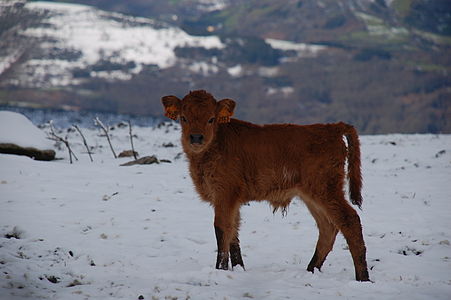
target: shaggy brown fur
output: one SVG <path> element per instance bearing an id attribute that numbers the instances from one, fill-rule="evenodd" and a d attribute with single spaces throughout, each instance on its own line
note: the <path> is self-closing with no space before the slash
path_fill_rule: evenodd
<path id="1" fill-rule="evenodd" d="M 315 252 L 306 270 L 313 272 L 315 268 L 320 269 L 333 246 L 338 231 L 342 232 L 347 242 L 354 261 L 356 280 L 361 281 L 369 281 L 366 259 L 366 250 L 359 216 L 346 200 L 344 194 L 345 176 L 345 162 L 348 161 L 348 170 L 350 198 L 353 204 L 360 206 L 362 202 L 361 191 L 360 152 L 358 136 L 354 127 L 344 123 L 308 125 L 304 126 L 287 124 L 262 126 L 231 118 L 235 105 L 234 100 L 226 99 L 217 102 L 213 96 L 204 90 L 191 92 L 181 100 L 174 96 L 166 96 L 162 98 L 166 116 L 174 120 L 180 119 L 182 127 L 182 146 L 189 160 L 190 173 L 197 191 L 202 199 L 210 203 L 214 207 L 215 215 L 214 223 L 218 249 L 216 269 L 229 269 L 229 253 L 232 266 L 240 265 L 244 268 L 238 237 L 240 218 L 239 210 L 241 205 L 252 200 L 266 200 L 276 209 L 283 209 L 288 206 L 293 197 L 298 196 L 303 200 L 315 219 L 319 230 L 319 237 Z"/>

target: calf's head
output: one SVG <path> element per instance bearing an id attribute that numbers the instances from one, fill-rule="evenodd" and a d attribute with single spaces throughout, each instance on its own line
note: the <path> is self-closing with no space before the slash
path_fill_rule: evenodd
<path id="1" fill-rule="evenodd" d="M 190 92 L 181 100 L 175 96 L 165 96 L 161 99 L 165 110 L 165 116 L 175 120 L 179 119 L 182 127 L 182 142 L 184 149 L 188 152 L 199 153 L 205 151 L 213 141 L 219 124 L 229 122 L 234 110 L 235 102 L 230 99 L 225 99 L 218 101 L 210 94 L 202 90 Z"/>

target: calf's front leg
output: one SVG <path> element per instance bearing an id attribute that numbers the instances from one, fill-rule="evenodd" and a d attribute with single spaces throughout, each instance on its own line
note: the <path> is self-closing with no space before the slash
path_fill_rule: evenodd
<path id="1" fill-rule="evenodd" d="M 217 252 L 216 269 L 219 269 L 228 270 L 229 254 L 229 249 L 225 247 L 224 237 L 225 235 L 223 229 L 220 227 L 215 225 L 215 232 L 217 243 Z"/>
<path id="2" fill-rule="evenodd" d="M 238 203 L 227 201 L 215 202 L 215 214 L 214 225 L 218 251 L 216 263 L 216 269 L 228 270 L 229 264 L 229 252 L 232 252 L 232 265 L 238 261 L 241 256 L 239 248 L 239 243 L 235 243 L 238 241 L 236 234 L 237 230 L 236 225 L 236 219 L 238 215 L 239 207 Z M 236 238 L 236 241 L 233 239 Z"/>

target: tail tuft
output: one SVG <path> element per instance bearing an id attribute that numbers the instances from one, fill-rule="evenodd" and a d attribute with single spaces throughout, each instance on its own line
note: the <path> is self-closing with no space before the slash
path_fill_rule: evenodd
<path id="1" fill-rule="evenodd" d="M 360 144 L 358 136 L 356 129 L 352 126 L 345 123 L 345 130 L 344 134 L 347 140 L 348 146 L 348 169 L 349 187 L 349 191 L 350 197 L 352 204 L 357 205 L 360 209 L 363 201 L 361 194 L 362 185 L 361 164 Z"/>

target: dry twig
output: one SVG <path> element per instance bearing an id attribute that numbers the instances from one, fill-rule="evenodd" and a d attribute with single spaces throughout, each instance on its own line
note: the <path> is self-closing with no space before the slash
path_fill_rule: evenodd
<path id="1" fill-rule="evenodd" d="M 133 155 L 135 160 L 137 160 L 137 155 L 134 149 L 133 139 L 132 130 L 131 122 L 132 121 L 128 120 L 129 130 L 130 139 L 132 151 Z"/>
<path id="2" fill-rule="evenodd" d="M 50 131 L 49 136 L 48 138 L 52 140 L 57 141 L 64 143 L 68 150 L 69 154 L 70 161 L 71 165 L 73 163 L 72 156 L 78 161 L 78 159 L 74 152 L 72 150 L 68 141 L 67 136 L 64 138 L 63 138 L 59 136 L 55 133 L 55 129 L 53 125 L 53 121 L 51 120 L 49 123 Z"/>
<path id="3" fill-rule="evenodd" d="M 91 161 L 92 162 L 93 162 L 93 158 L 92 157 L 91 152 L 88 145 L 86 140 L 83 134 L 78 126 L 74 124 L 73 127 L 78 131 L 82 138 L 84 144 L 86 148 Z"/>
<path id="4" fill-rule="evenodd" d="M 114 158 L 117 158 L 117 156 L 114 150 L 109 137 L 108 130 L 105 126 L 99 119 L 97 116 L 94 120 L 95 124 L 96 125 L 100 127 L 104 132 L 108 141 L 111 150 L 113 154 Z"/>

